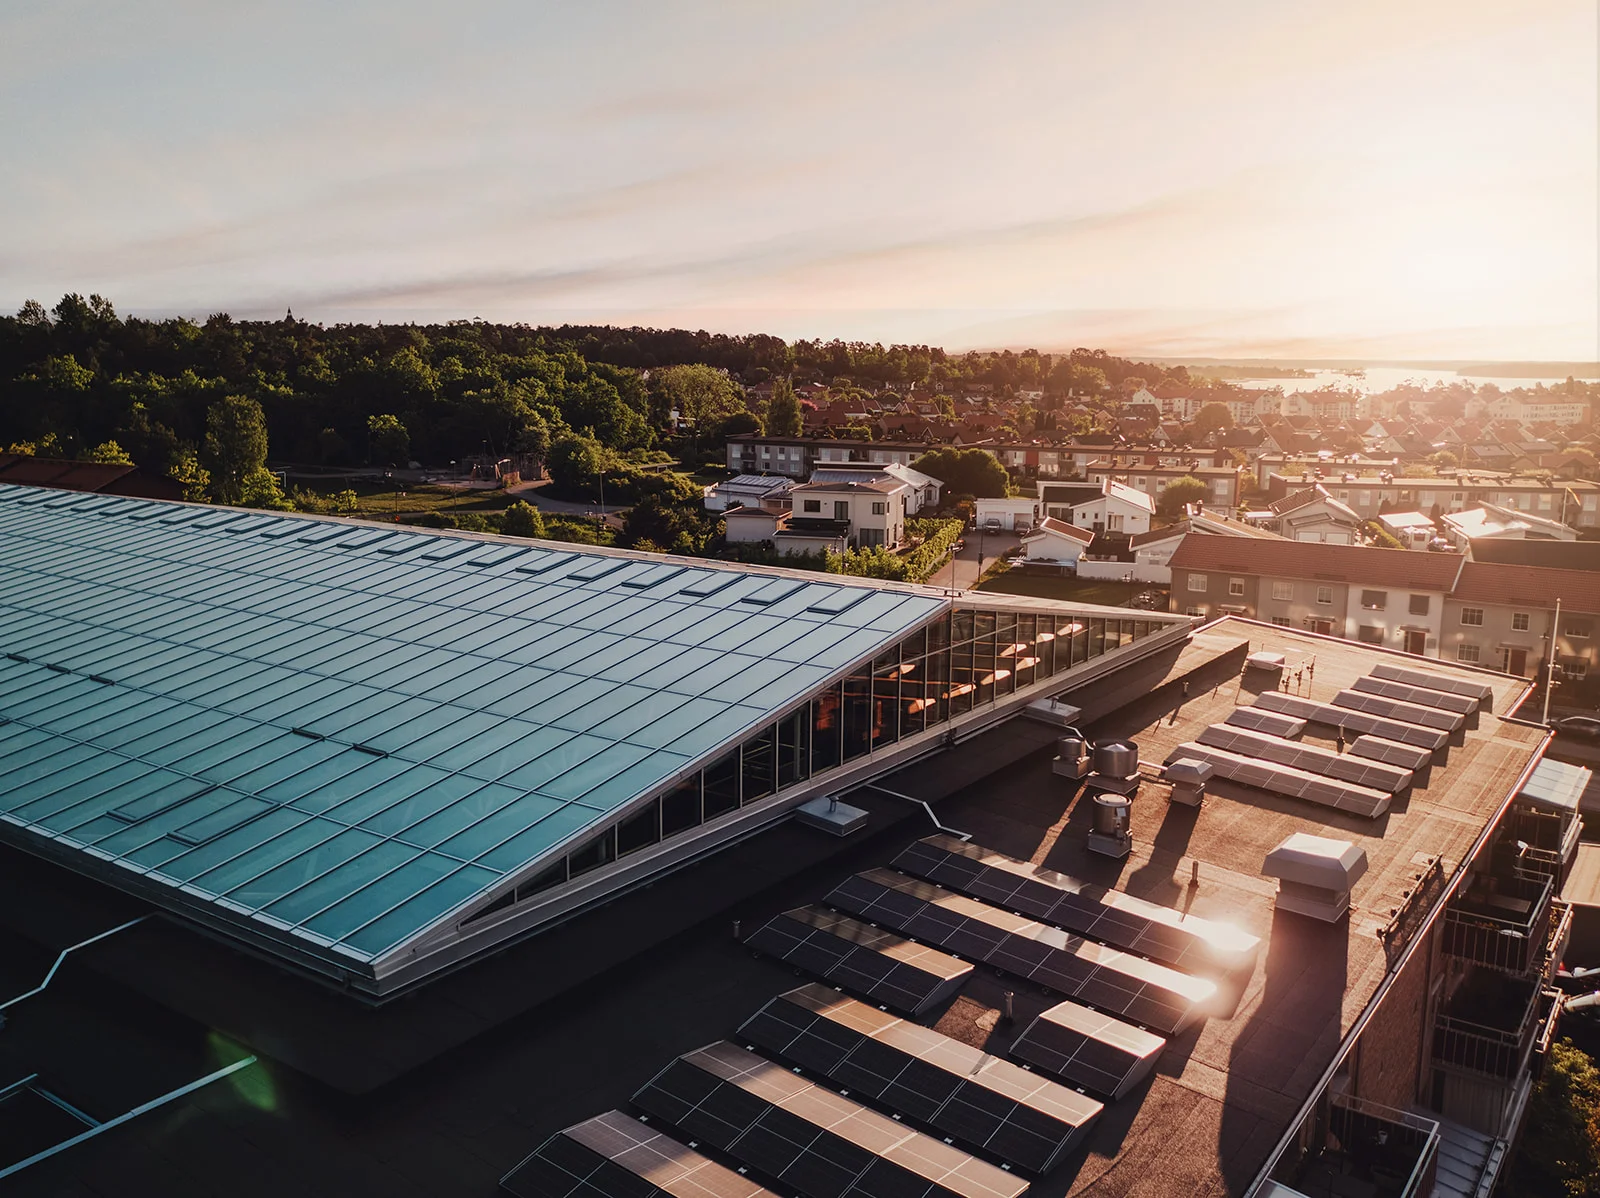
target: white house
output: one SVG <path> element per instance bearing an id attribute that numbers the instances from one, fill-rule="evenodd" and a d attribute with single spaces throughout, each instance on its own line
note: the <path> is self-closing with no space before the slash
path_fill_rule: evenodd
<path id="1" fill-rule="evenodd" d="M 1578 539 L 1578 531 L 1565 524 L 1529 513 L 1486 503 L 1477 508 L 1443 514 L 1441 520 L 1448 538 L 1457 549 L 1465 551 L 1473 539 L 1537 539 L 1572 541 Z"/>
<path id="2" fill-rule="evenodd" d="M 727 510 L 725 517 L 725 538 L 728 543 L 750 543 L 771 542 L 778 531 L 787 521 L 787 514 L 758 507 L 738 507 Z"/>
<path id="3" fill-rule="evenodd" d="M 925 509 L 938 508 L 943 483 L 938 479 L 898 462 L 883 463 L 869 462 L 830 462 L 817 466 L 808 481 L 825 483 L 848 482 L 874 482 L 899 481 L 909 488 L 907 496 L 907 514 L 913 516 Z"/>
<path id="4" fill-rule="evenodd" d="M 851 544 L 863 548 L 876 547 L 895 548 L 904 542 L 909 486 L 896 480 L 859 482 L 806 483 L 791 489 L 791 531 L 799 532 L 810 523 L 814 525 L 830 522 L 842 525 Z"/>
<path id="5" fill-rule="evenodd" d="M 1378 524 L 1408 550 L 1426 551 L 1432 541 L 1438 534 L 1438 530 L 1431 518 L 1420 511 L 1383 513 L 1378 516 Z"/>
<path id="6" fill-rule="evenodd" d="M 1319 484 L 1290 494 L 1270 506 L 1276 522 L 1276 531 L 1289 540 L 1330 544 L 1360 544 L 1359 531 L 1363 522 L 1359 514 L 1345 503 L 1331 497 L 1325 488 Z"/>
<path id="7" fill-rule="evenodd" d="M 1101 482 L 1098 494 L 1066 505 L 1065 513 L 1059 512 L 1052 506 L 1049 514 L 1079 527 L 1096 532 L 1121 532 L 1131 534 L 1148 531 L 1155 511 L 1155 501 L 1149 494 L 1108 478 Z"/>
<path id="8" fill-rule="evenodd" d="M 1082 555 L 1095 538 L 1093 533 L 1057 519 L 1046 517 L 1033 532 L 1023 537 L 1022 543 L 1026 550 L 1027 561 L 1033 563 L 1077 566 Z"/>

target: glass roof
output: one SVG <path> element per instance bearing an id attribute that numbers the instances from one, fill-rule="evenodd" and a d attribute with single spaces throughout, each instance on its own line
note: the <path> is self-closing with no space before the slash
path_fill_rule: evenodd
<path id="1" fill-rule="evenodd" d="M 945 608 L 947 600 L 908 589 L 605 553 L 590 549 L 0 485 L 0 833 L 22 844 L 32 834 L 86 854 L 82 864 L 113 883 L 136 874 L 267 934 L 336 960 L 372 962 L 627 804 Z"/>

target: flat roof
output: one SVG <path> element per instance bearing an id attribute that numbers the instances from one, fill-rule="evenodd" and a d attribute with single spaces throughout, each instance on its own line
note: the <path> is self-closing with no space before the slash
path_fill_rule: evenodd
<path id="1" fill-rule="evenodd" d="M 889 792 L 936 802 L 937 819 L 985 848 L 1182 913 L 1234 924 L 1265 941 L 1257 963 L 1228 992 L 1228 1004 L 1173 1038 L 1148 1079 L 1108 1105 L 1086 1145 L 1030 1188 L 1040 1198 L 1134 1192 L 1160 1198 L 1244 1190 L 1390 969 L 1378 931 L 1435 853 L 1452 870 L 1542 744 L 1542 731 L 1487 714 L 1411 794 L 1377 822 L 1216 781 L 1199 810 L 1169 805 L 1154 786 L 1132 804 L 1133 853 L 1120 862 L 1087 851 L 1092 807 L 1050 769 L 1055 729 L 1016 718 L 910 766 L 854 800 L 873 809 L 873 833 L 843 843 L 787 823 L 576 922 L 445 981 L 449 1002 L 434 1002 L 429 991 L 376 1013 L 408 1041 L 485 1015 L 524 988 L 553 985 L 556 963 L 589 983 L 493 1029 L 355 1101 L 333 1097 L 302 1073 L 269 1062 L 7 1180 L 20 1196 L 83 1191 L 207 1194 L 223 1164 L 237 1192 L 491 1192 L 496 1179 L 554 1132 L 607 1110 L 625 1108 L 632 1094 L 673 1058 L 735 1031 L 768 1000 L 798 984 L 789 965 L 752 955 L 729 934 L 731 918 L 747 926 L 820 897 L 855 872 L 881 866 L 933 830 L 921 809 Z M 66 988 L 13 1009 L 12 1049 L 51 1056 L 61 1094 L 99 1116 L 118 1113 L 117 1089 L 157 1061 L 175 1083 L 204 1072 L 212 1029 L 234 1030 L 267 1056 L 331 1034 L 312 1017 L 284 1028 L 213 1005 L 206 1018 L 181 1019 L 124 989 L 124 970 L 159 972 L 175 940 L 195 940 L 189 977 L 167 1005 L 235 977 L 259 980 L 271 1012 L 324 1011 L 322 992 L 296 999 L 298 982 L 171 925 L 152 924 L 101 945 L 57 982 Z M 1248 651 L 1283 652 L 1293 669 L 1314 661 L 1313 698 L 1325 699 L 1400 654 L 1227 618 L 1175 646 L 1094 678 L 1068 681 L 1067 701 L 1099 715 L 1083 732 L 1137 741 L 1141 758 L 1154 761 L 1253 697 L 1239 670 Z M 1275 882 L 1260 875 L 1267 851 L 1295 832 L 1354 841 L 1370 866 L 1354 887 L 1352 918 L 1334 926 L 1273 913 Z M 945 1035 L 996 1054 L 1060 999 L 979 966 L 949 1005 L 924 1020 Z M 1495 713 L 1511 710 L 1526 681 L 1428 660 L 1428 669 L 1491 686 Z M 601 926 L 632 936 L 624 968 L 586 973 L 587 956 L 606 947 Z M 695 895 L 693 922 L 669 930 L 670 917 Z M 49 890 L 51 916 L 82 900 Z M 1010 990 L 1016 1019 L 1000 1018 Z M 12 903 L 8 923 L 27 918 Z"/>

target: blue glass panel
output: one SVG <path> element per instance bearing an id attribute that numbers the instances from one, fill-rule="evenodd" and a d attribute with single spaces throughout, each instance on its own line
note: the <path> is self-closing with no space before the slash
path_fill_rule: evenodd
<path id="1" fill-rule="evenodd" d="M 501 875 L 475 866 L 466 866 L 453 873 L 392 911 L 348 937 L 348 943 L 356 949 L 375 956 L 405 939 L 413 927 L 429 925 L 452 909 L 496 882 Z"/>
<path id="2" fill-rule="evenodd" d="M 589 808 L 573 804 L 563 808 L 499 846 L 485 853 L 476 863 L 495 870 L 510 871 L 533 861 L 597 819 L 597 813 Z"/>
<path id="3" fill-rule="evenodd" d="M 267 914 L 290 923 L 298 923 L 331 906 L 342 898 L 382 879 L 384 885 L 390 872 L 419 856 L 418 849 L 393 841 L 384 841 L 357 857 L 353 858 L 266 907 Z M 404 899 L 407 895 L 401 893 L 393 895 L 396 902 Z"/>

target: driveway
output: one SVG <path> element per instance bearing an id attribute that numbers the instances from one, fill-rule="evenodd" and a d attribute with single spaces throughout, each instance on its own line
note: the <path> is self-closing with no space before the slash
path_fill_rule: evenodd
<path id="1" fill-rule="evenodd" d="M 990 565 L 999 557 L 1019 547 L 1021 539 L 1014 533 L 980 533 L 974 530 L 965 533 L 963 547 L 953 560 L 953 573 L 952 563 L 948 563 L 927 580 L 932 585 L 969 589 L 975 584 L 985 566 Z"/>

